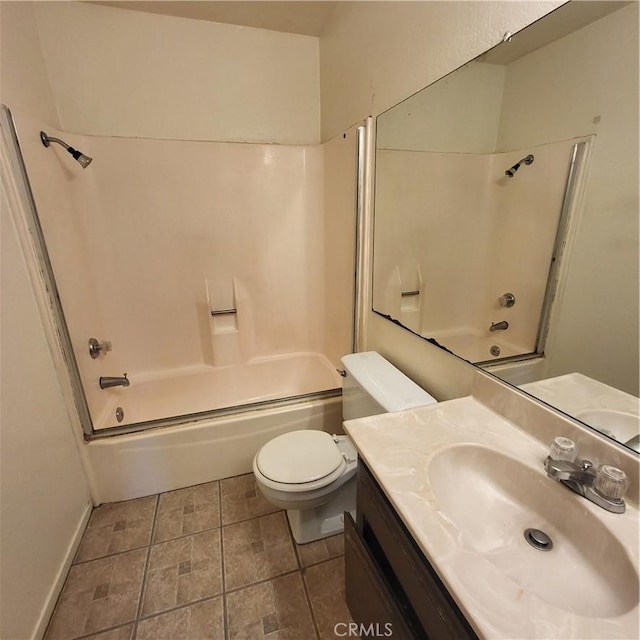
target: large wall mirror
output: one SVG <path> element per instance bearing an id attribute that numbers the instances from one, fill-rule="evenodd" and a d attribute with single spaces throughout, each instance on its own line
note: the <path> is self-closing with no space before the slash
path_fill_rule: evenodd
<path id="1" fill-rule="evenodd" d="M 572 1 L 377 117 L 373 299 L 374 311 L 565 412 L 638 451 L 640 346 L 639 341 L 638 79 L 638 3 Z"/>

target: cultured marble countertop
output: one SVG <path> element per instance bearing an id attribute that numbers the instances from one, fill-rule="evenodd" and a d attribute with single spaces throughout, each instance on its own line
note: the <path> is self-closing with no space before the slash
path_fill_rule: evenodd
<path id="1" fill-rule="evenodd" d="M 549 447 L 487 407 L 472 396 L 416 409 L 348 421 L 343 425 L 359 452 L 399 515 L 480 638 L 522 639 L 527 638 L 553 639 L 570 638 L 591 639 L 638 638 L 638 510 L 629 505 L 625 514 L 610 514 L 547 477 L 542 466 Z M 492 453 L 514 459 L 526 467 L 524 476 L 542 496 L 572 502 L 565 515 L 560 515 L 557 530 L 548 531 L 557 544 L 549 554 L 532 548 L 523 539 L 524 528 L 539 526 L 540 516 L 526 508 L 492 509 L 491 504 L 501 505 L 504 495 L 491 496 L 492 484 L 474 483 L 474 476 L 462 471 L 463 465 L 447 474 L 446 457 L 435 458 L 465 444 Z M 602 561 L 612 547 L 623 559 L 619 573 L 633 584 L 621 600 L 607 587 L 619 568 Z M 599 559 L 607 574 L 592 590 L 587 585 L 593 558 Z M 599 522 L 592 532 L 572 528 L 572 517 L 577 517 L 584 529 L 585 519 Z M 474 490 L 489 492 L 488 500 L 473 500 L 473 491 L 466 491 L 465 482 L 476 485 Z M 566 532 L 589 541 L 579 549 L 567 542 Z M 442 488 L 448 481 L 454 485 L 453 496 L 445 491 L 449 504 L 442 504 Z M 452 518 L 452 504 L 460 499 L 465 506 Z M 447 477 L 434 482 L 434 469 Z M 603 532 L 614 532 L 614 542 Z"/>

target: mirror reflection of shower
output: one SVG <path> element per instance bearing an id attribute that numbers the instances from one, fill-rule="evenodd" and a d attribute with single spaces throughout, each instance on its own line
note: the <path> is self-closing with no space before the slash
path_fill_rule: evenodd
<path id="1" fill-rule="evenodd" d="M 49 136 L 43 131 L 40 131 L 40 138 L 44 147 L 49 147 L 51 142 L 56 142 L 66 149 L 83 168 L 85 168 L 92 162 L 92 158 L 86 155 L 80 151 L 75 149 L 60 139 Z"/>
<path id="2" fill-rule="evenodd" d="M 522 164 L 529 165 L 533 163 L 534 159 L 533 155 L 529 154 L 507 170 L 505 171 L 505 175 L 510 178 L 513 178 L 516 172 Z"/>

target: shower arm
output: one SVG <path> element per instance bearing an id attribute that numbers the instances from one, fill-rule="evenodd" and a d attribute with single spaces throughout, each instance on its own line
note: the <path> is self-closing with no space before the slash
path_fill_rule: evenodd
<path id="1" fill-rule="evenodd" d="M 80 152 L 75 149 L 62 140 L 58 138 L 50 136 L 43 132 L 41 132 L 40 135 L 42 143 L 45 147 L 49 147 L 51 142 L 55 142 L 61 145 L 77 159 L 76 154 L 80 155 Z"/>
<path id="2" fill-rule="evenodd" d="M 85 155 L 85 154 L 69 145 L 61 139 L 47 135 L 44 131 L 40 131 L 40 138 L 43 145 L 48 148 L 51 142 L 54 142 L 61 145 L 64 149 L 72 155 L 76 161 L 78 161 L 85 169 L 92 160 L 91 158 Z"/>

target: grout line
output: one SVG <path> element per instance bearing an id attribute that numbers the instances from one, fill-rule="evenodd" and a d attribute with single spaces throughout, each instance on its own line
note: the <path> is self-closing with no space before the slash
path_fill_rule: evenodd
<path id="1" fill-rule="evenodd" d="M 134 625 L 135 621 L 132 620 L 121 624 L 119 624 L 116 626 L 110 627 L 79 636 L 74 636 L 73 640 L 82 640 L 88 638 L 95 638 L 95 636 L 122 628 L 130 625 Z M 132 629 L 132 634 L 129 638 L 133 640 L 133 627 Z"/>
<path id="2" fill-rule="evenodd" d="M 270 577 L 236 587 L 230 589 L 225 591 L 225 595 L 229 594 L 233 594 L 248 588 L 258 585 L 270 582 L 277 579 L 294 574 L 300 573 L 300 569 L 293 569 Z"/>
<path id="3" fill-rule="evenodd" d="M 221 563 L 222 596 L 223 606 L 223 632 L 225 640 L 228 640 L 229 636 L 228 610 L 227 606 L 226 585 L 226 573 L 224 549 L 224 539 L 222 529 L 222 484 L 220 480 L 218 484 L 218 506 L 220 522 L 220 541 Z"/>
<path id="4" fill-rule="evenodd" d="M 165 610 L 154 612 L 146 616 L 140 617 L 136 622 L 140 622 L 145 621 L 170 613 L 196 605 L 204 602 L 221 598 L 224 600 L 224 592 L 213 595 L 209 595 L 205 597 L 194 600 L 190 602 L 179 604 Z"/>
<path id="5" fill-rule="evenodd" d="M 155 532 L 159 508 L 160 494 L 156 494 L 156 500 L 154 512 L 153 522 L 148 545 L 143 574 L 143 578 L 141 586 L 138 604 L 134 626 L 131 636 L 132 639 L 136 638 L 140 616 L 146 591 L 149 563 L 152 544 L 151 545 Z"/>
<path id="6" fill-rule="evenodd" d="M 311 599 L 308 589 L 308 586 L 305 578 L 306 574 L 306 570 L 300 570 L 299 572 L 303 587 L 305 598 L 307 602 L 310 614 L 316 637 L 316 640 L 319 640 L 320 636 L 319 629 Z"/>
<path id="7" fill-rule="evenodd" d="M 112 553 L 81 561 L 73 565 L 79 567 L 89 563 L 111 558 L 128 553 L 132 551 L 143 549 L 149 546 L 149 543 Z"/>

